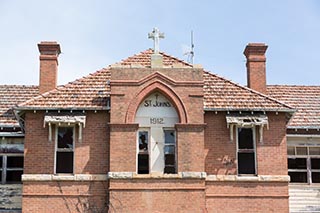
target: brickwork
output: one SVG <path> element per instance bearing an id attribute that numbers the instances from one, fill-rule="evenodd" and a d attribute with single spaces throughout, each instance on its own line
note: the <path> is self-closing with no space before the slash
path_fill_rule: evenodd
<path id="1" fill-rule="evenodd" d="M 119 180 L 110 180 L 110 211 L 113 212 L 187 212 L 205 212 L 205 205 L 204 180 L 193 180 L 165 179 L 167 180 L 159 179 L 146 179 L 138 179 L 136 180 L 127 181 Z"/>
<path id="2" fill-rule="evenodd" d="M 23 212 L 33 212 L 46 212 L 50 213 L 61 212 L 107 212 L 108 206 L 108 186 L 107 182 L 30 182 L 24 183 L 23 190 L 23 200 L 22 204 Z"/>
<path id="3" fill-rule="evenodd" d="M 253 212 L 251 213 L 260 212 L 280 212 L 282 213 L 289 212 L 288 199 L 288 185 L 286 182 L 282 183 L 278 182 L 271 183 L 259 182 L 206 182 L 206 204 L 208 212 L 216 212 L 237 213 L 244 212 L 242 213 Z"/>

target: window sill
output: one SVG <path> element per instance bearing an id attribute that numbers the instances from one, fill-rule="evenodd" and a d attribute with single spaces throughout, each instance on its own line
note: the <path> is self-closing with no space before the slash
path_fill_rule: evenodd
<path id="1" fill-rule="evenodd" d="M 224 182 L 222 181 L 229 182 L 233 182 L 231 181 L 240 182 L 289 182 L 290 178 L 288 175 L 266 175 L 250 176 L 246 176 L 228 175 L 209 175 L 206 177 L 206 181 L 213 181 L 220 182 L 218 181 Z"/>
<path id="2" fill-rule="evenodd" d="M 204 172 L 180 172 L 177 174 L 169 174 L 157 173 L 143 174 L 139 174 L 132 172 L 109 172 L 108 174 L 108 178 L 111 179 L 205 179 L 206 175 L 206 173 Z"/>

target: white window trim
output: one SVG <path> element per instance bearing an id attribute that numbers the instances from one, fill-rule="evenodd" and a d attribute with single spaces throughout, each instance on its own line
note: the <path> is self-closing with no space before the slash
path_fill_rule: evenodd
<path id="1" fill-rule="evenodd" d="M 300 144 L 291 144 L 287 146 L 287 150 L 290 147 L 294 147 L 295 154 L 293 155 L 287 155 L 288 160 L 289 159 L 300 158 L 306 159 L 306 163 L 307 167 L 306 169 L 289 169 L 288 167 L 288 172 L 306 172 L 307 174 L 307 182 L 290 182 L 290 184 L 313 184 L 311 185 L 318 184 L 316 185 L 320 184 L 320 183 L 312 183 L 312 172 L 320 172 L 320 169 L 312 169 L 311 166 L 311 158 L 314 159 L 320 159 L 320 155 L 310 155 L 309 152 L 309 148 L 315 147 L 319 147 L 320 145 L 320 144 L 308 144 L 304 145 Z M 303 147 L 307 148 L 307 155 L 298 155 L 296 149 L 296 148 L 300 148 L 298 147 Z"/>
<path id="2" fill-rule="evenodd" d="M 55 125 L 55 144 L 54 161 L 54 170 L 53 174 L 57 175 L 62 174 L 68 174 L 66 173 L 57 173 L 56 170 L 56 164 L 58 148 L 58 128 L 61 127 L 73 127 L 73 149 L 72 147 L 73 155 L 73 169 L 72 167 L 73 173 L 71 174 L 75 174 L 75 141 L 76 143 L 75 137 L 76 139 L 75 130 L 75 125 L 70 126 L 72 125 L 62 124 L 64 125 Z"/>
<path id="3" fill-rule="evenodd" d="M 149 174 L 150 172 L 150 165 L 151 167 L 150 163 L 151 159 L 150 158 L 150 145 L 151 133 L 150 135 L 151 131 L 151 128 L 149 127 L 141 127 L 137 130 L 136 135 L 136 174 L 138 174 L 138 165 L 139 167 L 138 163 L 139 147 L 139 133 L 140 131 L 144 131 L 148 132 L 148 153 L 149 157 L 148 162 L 149 160 L 148 164 L 149 166 L 148 170 L 149 168 Z"/>
<path id="4" fill-rule="evenodd" d="M 240 176 L 254 176 L 258 175 L 257 166 L 257 157 L 256 140 L 256 127 L 241 126 L 237 125 L 236 128 L 236 150 L 237 168 L 237 175 Z M 239 128 L 243 128 L 252 129 L 253 137 L 253 144 L 255 167 L 255 173 L 253 174 L 239 174 L 239 166 L 238 155 L 239 151 L 238 134 L 238 130 Z"/>
<path id="5" fill-rule="evenodd" d="M 163 127 L 163 132 L 164 144 L 163 148 L 164 150 L 166 145 L 165 140 L 165 131 L 168 130 L 173 130 L 175 134 L 175 143 L 173 144 L 166 144 L 169 145 L 174 145 L 175 149 L 174 147 L 175 153 L 175 163 L 174 161 L 175 165 L 174 163 L 175 167 L 175 174 L 179 173 L 178 172 L 177 157 L 177 132 L 175 128 L 165 127 L 164 129 Z M 164 162 L 164 167 L 165 165 L 165 153 L 163 149 L 163 154 L 164 154 L 163 158 Z M 164 171 L 163 172 L 164 174 Z"/>

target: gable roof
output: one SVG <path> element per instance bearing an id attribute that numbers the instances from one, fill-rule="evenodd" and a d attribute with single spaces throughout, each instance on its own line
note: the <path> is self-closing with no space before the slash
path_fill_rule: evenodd
<path id="1" fill-rule="evenodd" d="M 311 129 L 313 128 L 320 129 L 320 86 L 299 86 L 293 85 L 295 86 L 283 85 L 267 85 L 267 94 L 290 105 L 297 109 L 297 111 L 289 123 L 287 128 L 307 128 Z"/>
<path id="2" fill-rule="evenodd" d="M 38 86 L 34 86 L 14 85 L 0 85 L 0 95 L 1 99 L 0 104 L 0 126 L 14 126 L 18 125 L 18 123 L 11 108 L 17 104 L 20 103 L 24 102 L 31 98 L 36 96 L 39 95 L 39 91 Z"/>
<path id="3" fill-rule="evenodd" d="M 68 109 L 108 109 L 108 99 L 110 95 L 110 87 L 108 81 L 111 75 L 111 67 L 108 67 L 75 81 L 59 87 L 47 93 L 45 93 L 24 103 L 19 105 L 19 109 L 59 109 L 63 108 Z M 214 74 L 204 71 L 204 104 L 205 110 L 233 110 L 272 111 L 293 111 L 293 108 L 282 103 L 265 95 L 252 90 L 246 87 L 241 86 Z M 118 66 L 130 67 L 131 66 L 150 67 L 152 50 L 150 49 L 130 57 L 116 64 Z M 177 66 L 181 67 L 192 68 L 190 64 L 161 52 L 165 66 Z"/>

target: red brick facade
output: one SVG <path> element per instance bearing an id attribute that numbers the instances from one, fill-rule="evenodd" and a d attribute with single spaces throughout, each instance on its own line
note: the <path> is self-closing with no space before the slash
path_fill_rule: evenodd
<path id="1" fill-rule="evenodd" d="M 25 110 L 25 147 L 22 212 L 170 212 L 288 212 L 288 188 L 286 152 L 286 111 L 262 110 L 258 107 L 250 109 L 211 109 L 204 107 L 204 70 L 200 68 L 186 67 L 170 67 L 156 68 L 121 66 L 110 67 L 111 78 L 105 80 L 110 87 L 110 108 L 92 109 L 61 109 Z M 171 175 L 157 172 L 146 174 L 137 174 L 137 133 L 141 125 L 135 120 L 138 109 L 146 98 L 155 93 L 159 93 L 168 100 L 176 112 L 179 120 L 174 126 L 176 145 L 176 171 Z M 43 118 L 51 112 L 58 114 L 67 113 L 72 116 L 81 113 L 86 117 L 85 125 L 75 125 L 74 138 L 74 167 L 73 174 L 55 174 L 56 131 L 57 122 L 51 126 Z M 261 115 L 268 117 L 268 126 L 251 125 L 254 133 L 256 173 L 249 175 L 238 175 L 237 144 L 237 130 L 233 124 L 227 123 L 226 117 L 230 114 L 238 116 L 246 115 L 250 116 Z M 244 90 L 253 96 L 257 96 L 275 104 L 280 104 L 260 94 L 241 87 L 234 86 L 235 90 Z M 220 100 L 212 100 L 214 104 Z M 63 125 L 69 125 L 67 120 Z"/>

